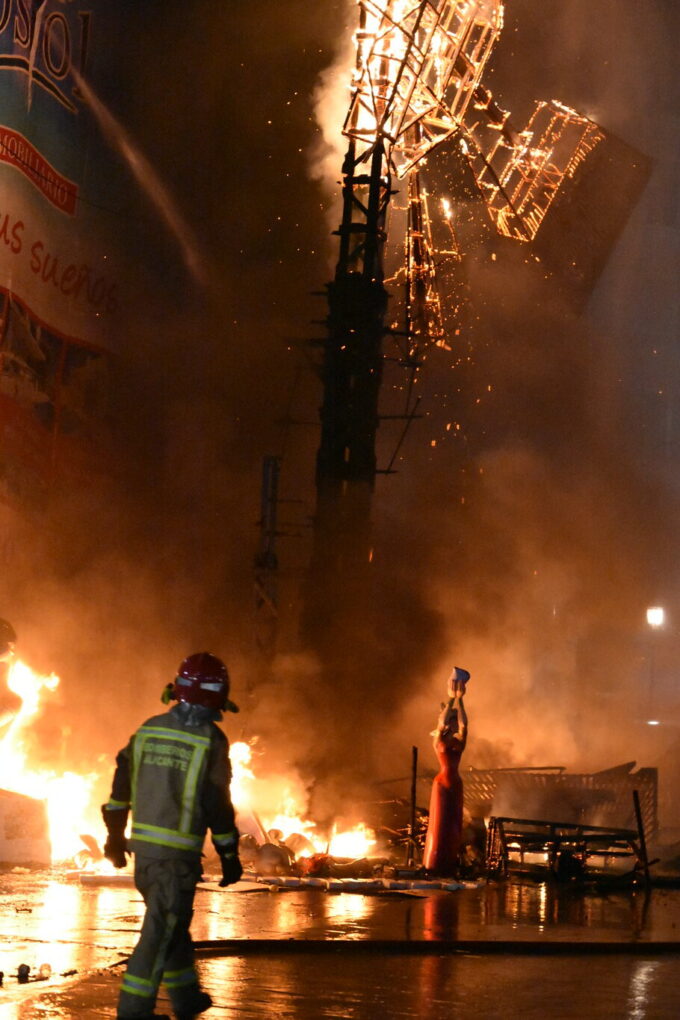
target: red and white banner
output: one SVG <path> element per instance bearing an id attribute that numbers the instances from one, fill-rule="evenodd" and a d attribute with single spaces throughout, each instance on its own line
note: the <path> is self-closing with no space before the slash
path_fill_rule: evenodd
<path id="1" fill-rule="evenodd" d="M 110 53 L 123 45 L 131 14 L 123 0 L 83 0 L 77 4 L 54 0 L 0 0 L 0 273 L 0 502 L 24 512 L 43 507 L 55 478 L 87 474 L 106 442 L 101 426 L 106 395 L 107 356 L 117 341 L 120 297 L 116 254 L 120 246 L 120 220 L 114 213 L 125 205 L 126 178 L 84 94 L 95 95 L 110 78 Z"/>
<path id="2" fill-rule="evenodd" d="M 33 144 L 20 133 L 0 124 L 0 162 L 6 163 L 16 168 L 25 175 L 44 197 L 56 208 L 70 216 L 75 214 L 78 195 L 78 185 L 56 171 Z"/>

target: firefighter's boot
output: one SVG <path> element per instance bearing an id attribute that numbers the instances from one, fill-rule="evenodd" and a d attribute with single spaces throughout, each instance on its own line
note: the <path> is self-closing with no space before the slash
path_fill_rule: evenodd
<path id="1" fill-rule="evenodd" d="M 199 991 L 188 1006 L 176 1011 L 176 1016 L 177 1020 L 194 1020 L 201 1014 L 210 1009 L 213 1003 L 210 995 L 205 992 Z"/>
<path id="2" fill-rule="evenodd" d="M 134 1020 L 173 1020 L 170 1016 L 166 1014 L 148 1013 L 134 1018 Z M 117 1020 L 129 1020 L 129 1018 L 121 1017 L 119 1013 L 117 1016 Z"/>

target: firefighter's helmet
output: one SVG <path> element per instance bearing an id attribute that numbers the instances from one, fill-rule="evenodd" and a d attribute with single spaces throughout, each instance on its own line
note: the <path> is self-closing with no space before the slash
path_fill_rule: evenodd
<path id="1" fill-rule="evenodd" d="M 0 618 L 0 662 L 7 661 L 12 658 L 17 638 L 14 629 L 8 621 Z"/>
<path id="2" fill-rule="evenodd" d="M 239 712 L 238 706 L 229 699 L 230 681 L 227 667 L 222 660 L 208 652 L 201 652 L 190 655 L 180 665 L 173 687 L 171 697 L 179 701 L 194 704 L 221 711 Z"/>

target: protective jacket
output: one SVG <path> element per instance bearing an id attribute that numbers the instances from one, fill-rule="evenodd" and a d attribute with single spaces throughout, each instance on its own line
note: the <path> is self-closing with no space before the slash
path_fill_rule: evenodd
<path id="1" fill-rule="evenodd" d="M 238 841 L 234 811 L 229 794 L 231 774 L 226 735 L 208 718 L 196 725 L 195 714 L 187 724 L 188 713 L 197 707 L 179 704 L 166 713 L 148 719 L 131 738 L 128 744 L 117 756 L 111 796 L 105 807 L 106 812 L 126 812 L 132 807 L 132 824 L 129 848 L 137 854 L 154 858 L 175 857 L 194 860 L 200 857 L 207 831 L 209 827 L 218 855 L 237 853 Z"/>

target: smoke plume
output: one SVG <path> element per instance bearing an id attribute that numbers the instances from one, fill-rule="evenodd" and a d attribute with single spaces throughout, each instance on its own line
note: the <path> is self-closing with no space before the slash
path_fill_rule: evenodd
<path id="1" fill-rule="evenodd" d="M 594 8 L 583 0 L 512 0 L 488 84 L 523 126 L 534 98 L 553 96 L 591 116 L 657 161 L 654 176 L 582 317 L 558 300 L 526 252 L 474 252 L 465 268 L 471 310 L 456 351 L 430 354 L 418 382 L 425 418 L 413 424 L 399 453 L 397 475 L 379 479 L 374 504 L 380 631 L 347 633 L 347 643 L 362 651 L 361 667 L 330 688 L 294 635 L 312 512 L 315 430 L 282 420 L 315 421 L 320 396 L 312 373 L 290 397 L 311 321 L 326 314 L 311 296 L 328 277 L 327 182 L 339 179 L 353 16 L 343 5 L 311 7 L 300 2 L 223 5 L 171 1 L 159 17 L 146 16 L 125 60 L 117 62 L 102 99 L 140 145 L 195 234 L 219 284 L 199 294 L 134 181 L 118 238 L 131 295 L 111 395 L 112 456 L 93 482 L 55 496 L 48 518 L 12 523 L 0 612 L 17 626 L 21 657 L 64 678 L 35 734 L 36 754 L 74 769 L 96 760 L 104 773 L 133 728 L 160 708 L 157 697 L 185 654 L 205 647 L 227 659 L 244 713 L 227 726 L 232 737 L 257 735 L 271 771 L 293 770 L 309 790 L 315 812 L 331 814 L 366 796 L 373 778 L 406 774 L 411 743 L 425 751 L 452 664 L 470 668 L 468 765 L 561 764 L 589 770 L 636 758 L 644 765 L 672 757 L 672 737 L 651 737 L 642 724 L 649 695 L 650 650 L 641 615 L 647 602 L 676 595 L 665 550 L 677 547 L 676 498 L 671 479 L 679 449 L 670 410 L 679 388 L 669 351 L 677 303 L 671 274 L 650 272 L 649 260 L 672 263 L 678 222 L 659 227 L 671 204 L 673 66 L 667 41 L 678 14 L 665 3 L 648 4 L 643 26 L 633 0 Z M 261 458 L 283 452 L 281 568 L 279 653 L 266 663 L 255 652 L 251 565 L 256 548 Z M 657 695 L 670 718 L 675 710 L 667 648 L 657 650 Z M 388 463 L 399 436 L 383 423 L 378 457 Z M 389 373 L 384 400 L 401 408 L 403 382 Z M 366 772 L 358 776 L 354 752 L 360 744 Z M 182 63 L 167 64 L 181 38 Z"/>

